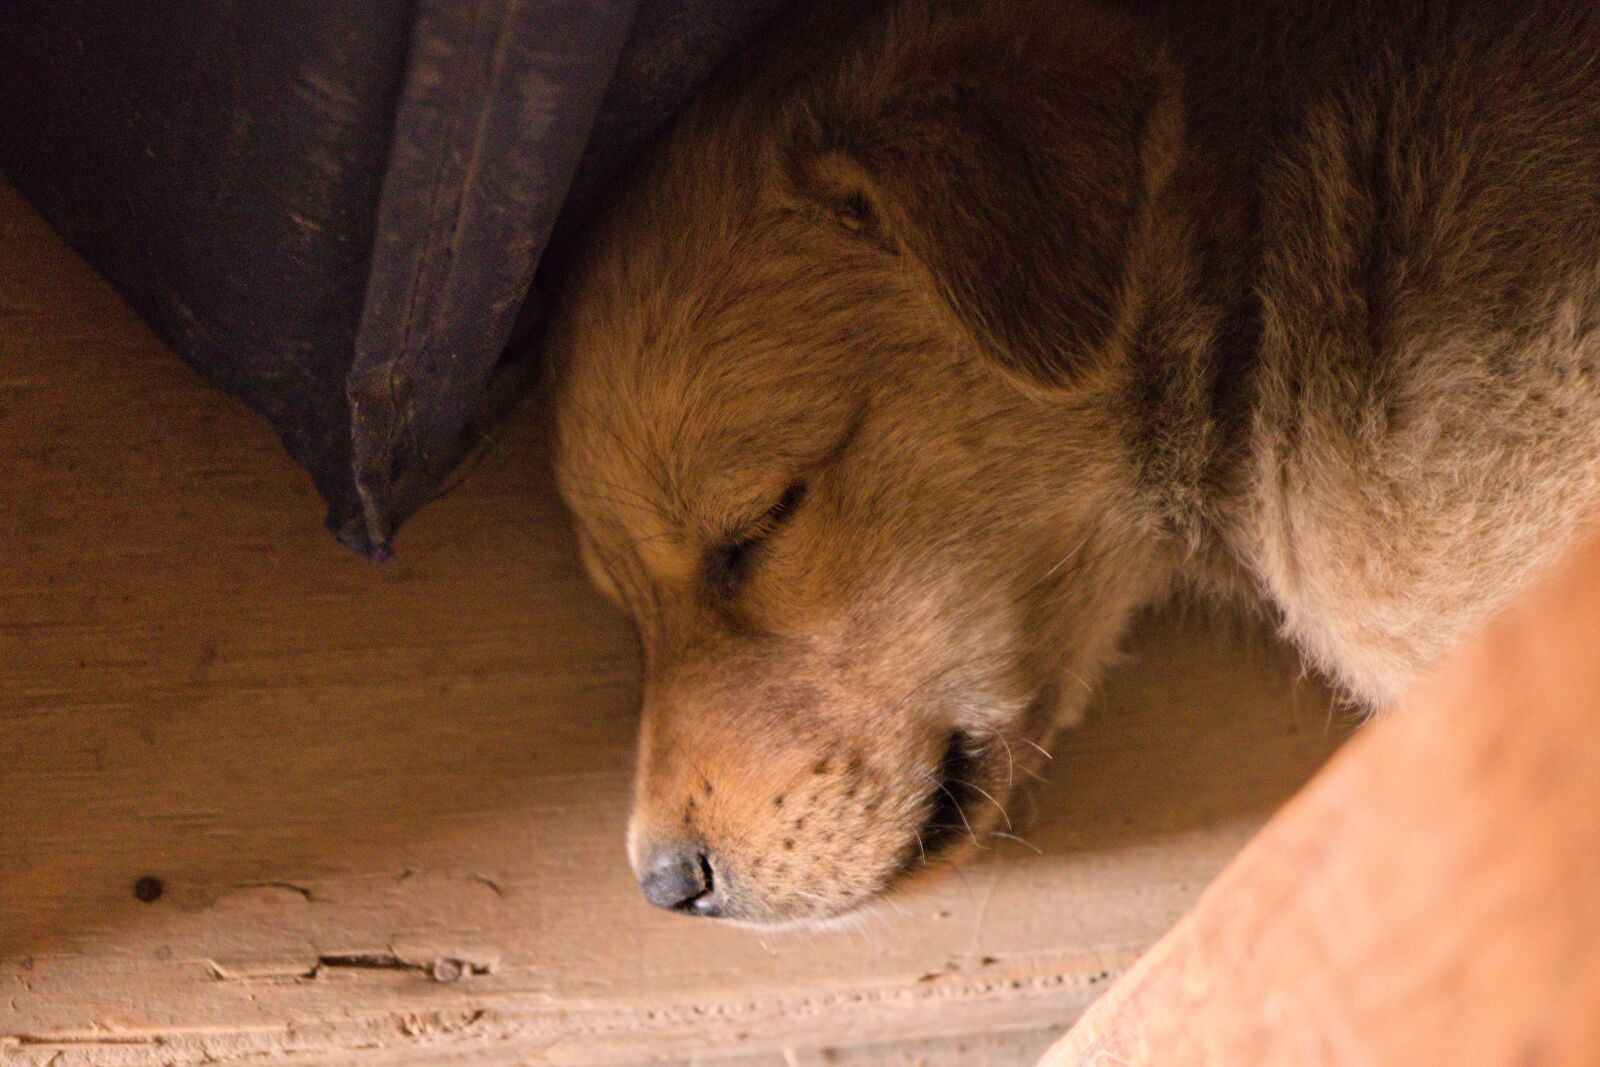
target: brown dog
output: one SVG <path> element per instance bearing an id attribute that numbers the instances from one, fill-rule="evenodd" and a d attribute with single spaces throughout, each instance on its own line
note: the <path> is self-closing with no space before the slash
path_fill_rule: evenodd
<path id="1" fill-rule="evenodd" d="M 866 13 L 858 4 L 805 10 L 711 88 L 622 187 L 594 229 L 550 337 L 557 376 L 558 472 L 593 579 L 635 620 L 647 665 L 630 857 L 653 904 L 766 924 L 815 920 L 852 910 L 995 818 L 1006 784 L 1056 723 L 1074 717 L 1134 609 L 1181 590 L 1263 604 L 1315 665 L 1359 702 L 1382 706 L 1560 549 L 1600 496 L 1600 31 L 1592 5 L 1383 2 L 1140 5 L 1112 11 L 1080 3 L 905 0 Z"/>

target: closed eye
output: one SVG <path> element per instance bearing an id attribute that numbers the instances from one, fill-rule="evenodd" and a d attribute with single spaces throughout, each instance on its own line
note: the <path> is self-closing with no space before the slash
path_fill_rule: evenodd
<path id="1" fill-rule="evenodd" d="M 715 546 L 706 554 L 705 575 L 708 586 L 722 599 L 731 600 L 737 597 L 755 556 L 764 543 L 799 507 L 806 493 L 806 483 L 797 481 L 789 486 L 775 504 L 756 522 L 745 527 L 724 543 Z"/>

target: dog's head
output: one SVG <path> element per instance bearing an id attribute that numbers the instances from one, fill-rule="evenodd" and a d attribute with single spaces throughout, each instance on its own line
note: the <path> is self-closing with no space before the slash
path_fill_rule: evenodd
<path id="1" fill-rule="evenodd" d="M 1119 358 L 1140 298 L 1128 265 L 1146 224 L 1162 98 L 1148 65 L 1129 62 L 1104 27 L 1060 22 L 1047 34 L 899 12 L 826 46 L 822 30 L 793 30 L 701 102 L 625 186 L 596 228 L 549 336 L 557 370 L 557 469 L 592 579 L 635 623 L 647 665 L 630 855 L 646 897 L 665 908 L 768 924 L 824 919 L 853 909 L 941 855 L 994 832 L 1009 790 L 1061 714 L 1076 711 L 1131 609 L 1160 581 L 1120 392 Z M 813 75 L 784 56 L 837 47 L 831 71 Z"/>

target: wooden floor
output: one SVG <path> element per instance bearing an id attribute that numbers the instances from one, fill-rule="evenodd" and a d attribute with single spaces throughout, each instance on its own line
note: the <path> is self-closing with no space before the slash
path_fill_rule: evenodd
<path id="1" fill-rule="evenodd" d="M 1216 639 L 1201 622 L 1147 624 L 1087 724 L 1058 744 L 1048 784 L 1017 803 L 1032 850 L 1008 845 L 839 933 L 762 935 L 650 910 L 635 891 L 622 848 L 637 694 L 635 654 L 625 624 L 585 586 L 540 448 L 537 405 L 527 404 L 500 445 L 456 490 L 410 522 L 392 563 L 377 567 L 344 552 L 322 531 L 320 502 L 260 419 L 204 385 L 5 187 L 0 185 L 0 1062 L 24 1064 L 194 1064 L 256 1059 L 295 1064 L 627 1064 L 651 1062 L 1012 1064 L 1030 1060 L 1181 913 L 1266 814 L 1311 773 L 1342 735 L 1324 695 L 1271 646 Z"/>

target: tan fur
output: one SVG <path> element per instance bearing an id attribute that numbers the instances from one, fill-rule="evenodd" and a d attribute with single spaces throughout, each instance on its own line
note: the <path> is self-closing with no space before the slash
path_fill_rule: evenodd
<path id="1" fill-rule="evenodd" d="M 851 910 L 922 867 L 926 856 L 993 829 L 1008 786 L 1055 723 L 1075 717 L 1132 612 L 1180 587 L 1260 604 L 1354 700 L 1382 706 L 1561 549 L 1600 496 L 1600 291 L 1600 37 L 1591 15 L 1554 4 L 1141 5 L 1137 18 L 1080 4 L 903 1 L 870 14 L 846 5 L 796 15 L 712 87 L 627 181 L 594 228 L 549 336 L 557 374 L 558 472 L 591 574 L 638 626 L 647 676 L 630 856 L 640 871 L 662 848 L 704 851 L 728 917 L 766 924 L 814 920 Z M 763 519 L 797 482 L 805 488 L 792 510 Z M 753 535 L 734 566 L 727 547 Z"/>

